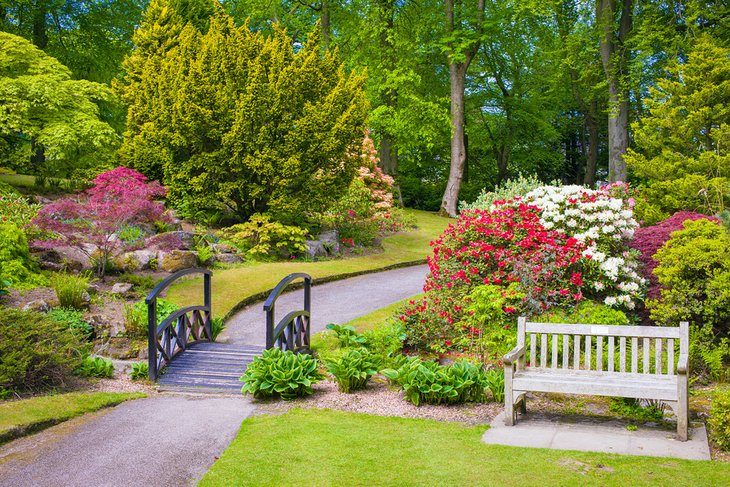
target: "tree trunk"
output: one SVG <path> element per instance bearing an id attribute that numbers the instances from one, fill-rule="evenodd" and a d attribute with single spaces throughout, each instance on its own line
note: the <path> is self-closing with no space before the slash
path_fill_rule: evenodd
<path id="1" fill-rule="evenodd" d="M 394 50 L 395 48 L 392 35 L 394 27 L 395 15 L 395 4 L 394 0 L 378 0 L 379 20 L 381 24 L 379 39 L 380 48 L 384 66 L 387 71 L 392 71 L 396 69 L 396 63 Z M 381 141 L 380 146 L 380 167 L 387 175 L 396 176 L 398 160 L 397 150 L 394 144 L 394 137 L 387 131 L 382 128 L 379 132 Z M 379 103 L 394 110 L 397 104 L 398 91 L 392 88 L 382 89 L 379 96 Z"/>
<path id="2" fill-rule="evenodd" d="M 608 142 L 609 150 L 609 182 L 625 181 L 627 176 L 626 165 L 622 158 L 627 151 L 629 142 L 628 129 L 628 91 L 622 78 L 626 71 L 627 52 L 624 44 L 632 28 L 632 16 L 633 0 L 623 0 L 621 6 L 621 12 L 618 35 L 615 34 L 614 24 L 615 0 L 599 0 L 596 19 L 603 32 L 600 42 L 600 49 L 601 59 L 609 89 Z"/>
<path id="3" fill-rule="evenodd" d="M 37 0 L 35 4 L 35 8 L 33 12 L 32 21 L 32 25 L 33 29 L 32 34 L 32 41 L 34 45 L 43 50 L 47 47 L 48 41 L 46 25 L 47 7 L 45 0 Z"/>
<path id="4" fill-rule="evenodd" d="M 35 138 L 31 138 L 31 155 L 30 160 L 33 174 L 38 175 L 47 175 L 45 165 L 46 160 L 45 155 L 44 147 L 36 142 Z"/>
<path id="5" fill-rule="evenodd" d="M 467 66 L 463 63 L 456 64 L 452 63 L 449 65 L 450 79 L 450 95 L 451 99 L 450 108 L 452 126 L 451 149 L 451 161 L 449 177 L 442 201 L 440 213 L 454 218 L 457 213 L 458 198 L 464 171 L 466 156 L 464 137 L 465 86 L 466 70 Z"/>
<path id="6" fill-rule="evenodd" d="M 586 113 L 584 118 L 588 133 L 588 150 L 586 160 L 585 174 L 583 183 L 587 186 L 592 187 L 596 181 L 596 176 L 598 155 L 599 135 L 599 127 L 598 120 L 590 114 Z M 597 102 L 593 99 L 592 106 L 597 106 Z"/>
<path id="7" fill-rule="evenodd" d="M 331 39 L 331 23 L 330 6 L 328 0 L 322 0 L 321 7 L 321 46 L 324 50 L 328 50 L 330 45 Z"/>

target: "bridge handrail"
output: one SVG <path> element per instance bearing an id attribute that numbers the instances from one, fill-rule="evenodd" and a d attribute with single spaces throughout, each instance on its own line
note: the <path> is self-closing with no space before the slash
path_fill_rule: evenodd
<path id="1" fill-rule="evenodd" d="M 305 273 L 292 273 L 282 279 L 276 287 L 271 292 L 264 304 L 263 308 L 266 314 L 266 349 L 273 348 L 276 342 L 281 336 L 287 328 L 293 326 L 292 323 L 297 319 L 297 333 L 303 332 L 304 336 L 297 340 L 297 346 L 308 352 L 310 331 L 309 323 L 311 308 L 311 286 L 312 280 L 311 276 Z M 303 310 L 291 312 L 286 315 L 275 327 L 275 305 L 278 298 L 289 285 L 298 279 L 302 279 L 304 283 L 304 297 Z M 289 332 L 294 333 L 293 328 Z M 300 351 L 297 349 L 291 351 Z"/>
<path id="2" fill-rule="evenodd" d="M 148 374 L 150 380 L 155 381 L 161 368 L 165 366 L 173 356 L 186 348 L 190 337 L 197 341 L 206 340 L 211 341 L 211 281 L 212 273 L 209 269 L 193 268 L 179 271 L 161 281 L 146 297 L 148 329 Z M 203 274 L 204 304 L 179 308 L 168 316 L 158 325 L 157 320 L 157 297 L 174 282 L 182 277 L 191 274 Z M 192 322 L 187 318 L 187 314 L 193 312 Z"/>

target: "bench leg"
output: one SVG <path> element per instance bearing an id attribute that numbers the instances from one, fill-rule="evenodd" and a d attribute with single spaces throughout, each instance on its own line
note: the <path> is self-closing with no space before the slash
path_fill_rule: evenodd
<path id="1" fill-rule="evenodd" d="M 505 417 L 505 426 L 513 426 L 515 423 L 514 398 L 512 385 L 513 365 L 505 365 L 505 372 L 504 376 L 505 382 L 505 412 L 504 410 Z"/>
<path id="2" fill-rule="evenodd" d="M 677 421 L 677 437 L 679 441 L 688 441 L 688 417 L 689 413 L 688 408 L 688 392 L 687 375 L 678 375 L 678 398 L 676 411 Z"/>
<path id="3" fill-rule="evenodd" d="M 527 413 L 526 408 L 526 393 L 522 395 L 520 403 L 520 411 L 523 415 Z"/>

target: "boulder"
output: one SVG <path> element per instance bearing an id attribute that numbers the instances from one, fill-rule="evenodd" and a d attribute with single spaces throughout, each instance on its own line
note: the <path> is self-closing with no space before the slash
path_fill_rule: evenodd
<path id="1" fill-rule="evenodd" d="M 124 253 L 115 259 L 115 263 L 118 268 L 127 271 L 135 271 L 150 268 L 150 263 L 157 258 L 157 251 L 143 249 Z"/>
<path id="2" fill-rule="evenodd" d="M 41 312 L 45 313 L 50 310 L 50 306 L 45 300 L 41 299 L 37 299 L 29 302 L 21 309 L 24 311 L 28 311 Z"/>
<path id="3" fill-rule="evenodd" d="M 326 257 L 338 253 L 340 250 L 339 237 L 337 230 L 330 231 L 319 234 L 317 240 L 309 240 L 305 242 L 307 249 L 307 254 L 310 258 L 321 257 Z"/>
<path id="4" fill-rule="evenodd" d="M 161 252 L 160 255 L 161 255 L 159 268 L 164 271 L 173 273 L 181 270 L 195 267 L 198 263 L 197 253 L 183 250 L 175 250 L 168 252 Z"/>
<path id="5" fill-rule="evenodd" d="M 120 283 L 115 283 L 110 291 L 113 294 L 125 294 L 132 290 L 133 284 L 129 283 L 119 282 Z"/>
<path id="6" fill-rule="evenodd" d="M 234 264 L 240 263 L 245 261 L 243 256 L 239 254 L 222 253 L 220 254 L 214 254 L 211 258 L 211 263 Z"/>
<path id="7" fill-rule="evenodd" d="M 182 242 L 181 250 L 191 250 L 195 248 L 194 233 L 188 231 L 184 231 L 180 230 L 180 231 L 167 232 L 170 234 L 179 238 Z"/>
<path id="8" fill-rule="evenodd" d="M 211 245 L 213 252 L 217 254 L 234 254 L 238 252 L 236 248 L 228 244 L 217 243 Z"/>
<path id="9" fill-rule="evenodd" d="M 337 230 L 330 230 L 332 231 L 322 232 L 317 236 L 317 240 L 321 241 L 323 244 L 333 246 L 331 245 L 335 245 L 339 246 L 339 235 Z"/>
<path id="10" fill-rule="evenodd" d="M 136 357 L 139 352 L 138 347 L 133 346 L 132 342 L 128 337 L 114 336 L 116 337 L 111 337 L 108 343 L 108 347 L 105 354 L 114 359 L 131 359 Z"/>
<path id="11" fill-rule="evenodd" d="M 322 242 L 318 240 L 311 241 L 307 240 L 305 243 L 307 250 L 306 250 L 308 257 L 312 258 L 321 257 L 326 257 L 328 254 Z"/>

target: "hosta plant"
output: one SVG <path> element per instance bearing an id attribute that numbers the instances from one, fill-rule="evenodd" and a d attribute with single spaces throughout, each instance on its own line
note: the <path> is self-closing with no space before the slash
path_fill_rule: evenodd
<path id="1" fill-rule="evenodd" d="M 112 361 L 101 357 L 95 357 L 89 356 L 84 358 L 80 365 L 74 370 L 74 374 L 84 377 L 111 378 L 113 376 L 114 368 Z"/>
<path id="2" fill-rule="evenodd" d="M 331 323 L 326 325 L 326 329 L 331 330 L 340 343 L 341 348 L 363 346 L 366 342 L 366 338 L 355 331 L 354 327 L 347 325 L 342 325 Z"/>
<path id="3" fill-rule="evenodd" d="M 404 361 L 399 369 L 386 369 L 380 372 L 395 383 L 402 387 L 405 395 L 405 399 L 417 406 L 423 403 L 434 404 L 450 404 L 468 402 L 483 402 L 486 398 L 485 390 L 488 388 L 487 375 L 483 368 L 465 360 L 459 361 L 449 366 L 442 366 L 435 362 L 423 362 L 418 359 L 410 359 Z"/>
<path id="4" fill-rule="evenodd" d="M 142 362 L 137 362 L 133 363 L 131 369 L 130 376 L 132 380 L 144 380 L 148 379 L 149 373 L 149 366 L 148 362 L 144 361 Z"/>
<path id="5" fill-rule="evenodd" d="M 485 377 L 486 377 L 487 386 L 492 394 L 495 402 L 500 402 L 504 401 L 505 391 L 504 374 L 504 370 L 500 368 L 496 369 L 492 369 L 488 370 Z"/>
<path id="6" fill-rule="evenodd" d="M 337 356 L 325 360 L 326 367 L 329 373 L 333 375 L 340 391 L 347 393 L 364 388 L 369 380 L 378 370 L 380 360 L 365 349 L 349 349 Z"/>
<path id="7" fill-rule="evenodd" d="M 317 360 L 308 354 L 298 354 L 288 351 L 282 351 L 278 348 L 266 349 L 261 356 L 255 358 L 248 366 L 245 373 L 240 379 L 244 384 L 241 392 L 253 394 L 255 398 L 278 396 L 286 400 L 313 394 L 313 390 L 311 386 L 324 378 L 323 374 L 319 373 Z"/>

